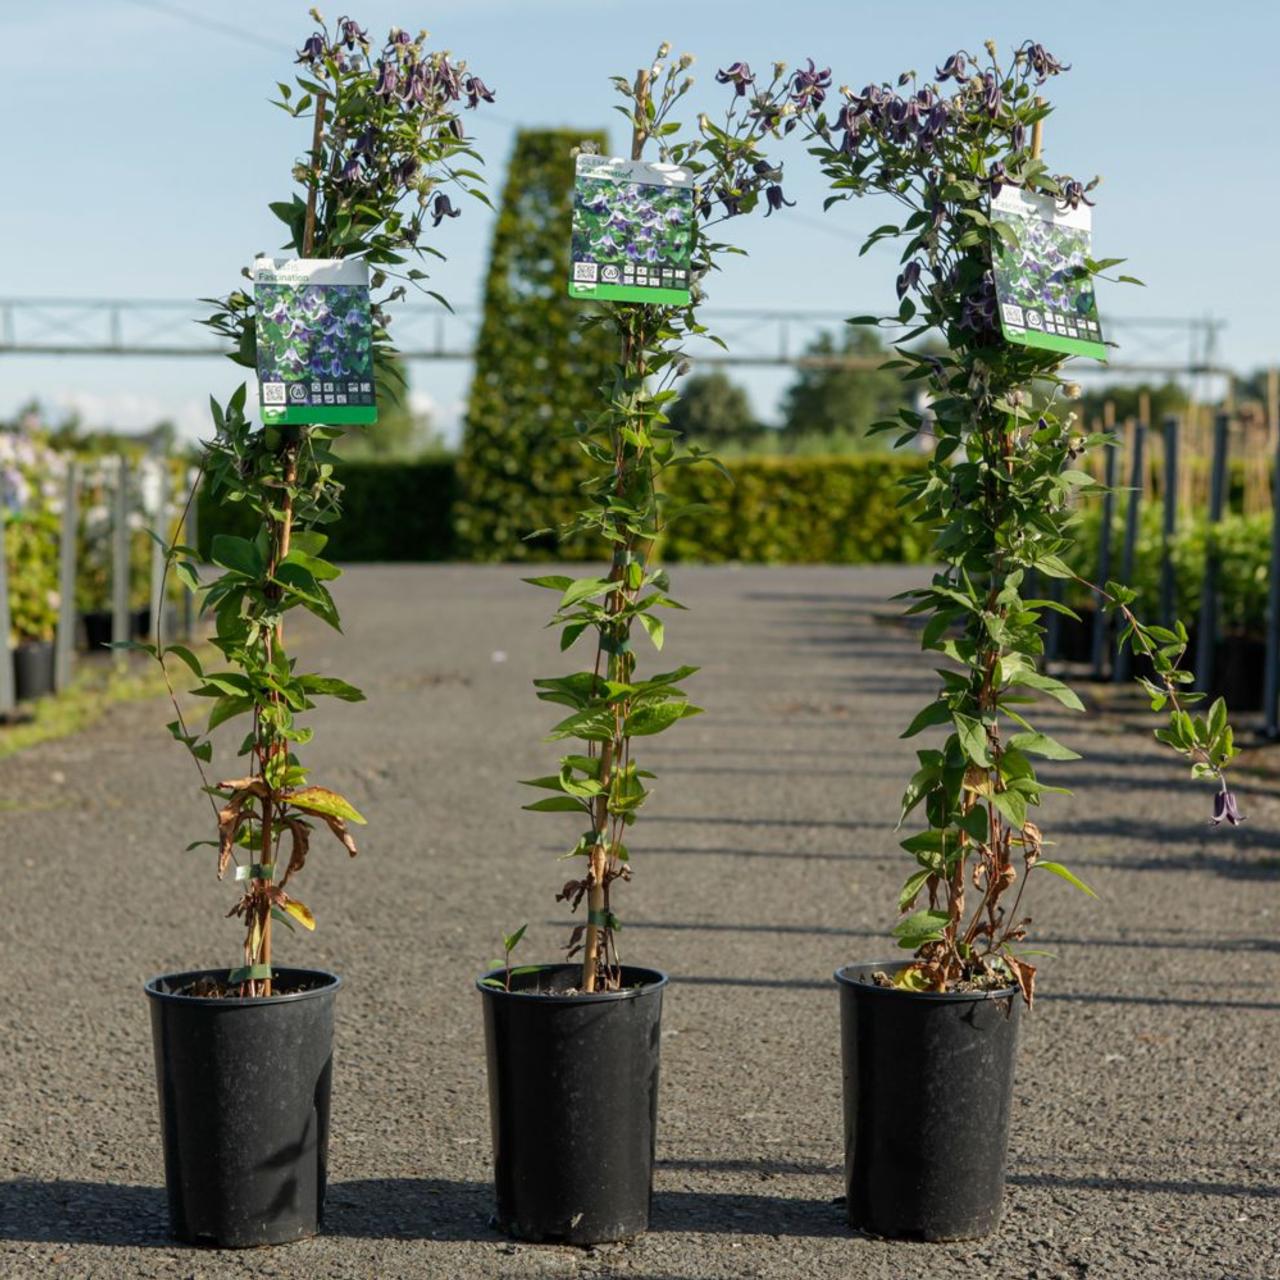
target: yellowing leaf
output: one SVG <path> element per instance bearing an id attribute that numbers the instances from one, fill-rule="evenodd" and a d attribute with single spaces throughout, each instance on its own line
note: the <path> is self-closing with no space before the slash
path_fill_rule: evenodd
<path id="1" fill-rule="evenodd" d="M 301 810 L 327 817 L 334 817 L 363 825 L 367 821 L 343 796 L 327 788 L 316 786 L 311 786 L 286 794 L 285 798 L 287 803 Z"/>

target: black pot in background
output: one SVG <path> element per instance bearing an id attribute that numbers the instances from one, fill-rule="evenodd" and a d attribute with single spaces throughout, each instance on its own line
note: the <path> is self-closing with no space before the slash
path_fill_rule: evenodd
<path id="1" fill-rule="evenodd" d="M 654 970 L 623 967 L 621 991 L 570 995 L 582 972 L 578 965 L 556 965 L 513 976 L 511 992 L 478 984 L 483 999 L 499 1228 L 518 1239 L 586 1245 L 630 1238 L 648 1228 L 657 1115 L 661 1004 L 666 975 Z M 502 981 L 502 969 L 485 976 Z"/>
<path id="2" fill-rule="evenodd" d="M 326 1180 L 334 998 L 341 979 L 323 971 L 277 968 L 274 981 L 290 994 L 252 999 L 202 997 L 180 994 L 201 978 L 225 981 L 227 970 L 204 970 L 161 976 L 144 985 L 150 1002 L 171 1228 L 177 1238 L 193 1244 L 238 1248 L 286 1242 L 315 1235 L 321 1222 Z"/>
<path id="3" fill-rule="evenodd" d="M 1214 676 L 1209 692 L 1211 696 L 1222 696 L 1231 712 L 1261 710 L 1263 705 L 1266 652 L 1266 641 L 1244 633 L 1224 636 L 1217 646 Z"/>
<path id="4" fill-rule="evenodd" d="M 132 639 L 146 639 L 150 633 L 150 609 L 148 605 L 147 607 L 135 609 L 130 612 L 130 627 Z"/>
<path id="5" fill-rule="evenodd" d="M 27 701 L 53 694 L 55 686 L 55 650 L 53 642 L 39 641 L 22 641 L 13 649 L 14 695 L 16 701 Z"/>
<path id="6" fill-rule="evenodd" d="M 968 1239 L 990 1234 L 998 1225 L 1003 1191 L 1021 998 L 1016 988 L 996 993 L 918 994 L 873 985 L 875 971 L 895 972 L 901 961 L 843 967 L 835 976 L 840 989 L 848 1221 L 852 1226 L 882 1237 L 936 1241 Z"/>
<path id="7" fill-rule="evenodd" d="M 100 652 L 112 643 L 112 614 L 108 611 L 89 611 L 81 614 L 86 650 L 90 652 Z"/>

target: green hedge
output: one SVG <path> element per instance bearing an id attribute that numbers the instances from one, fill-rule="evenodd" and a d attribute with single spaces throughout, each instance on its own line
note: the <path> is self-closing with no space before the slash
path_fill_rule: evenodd
<path id="1" fill-rule="evenodd" d="M 675 504 L 708 504 L 676 521 L 665 538 L 662 554 L 667 561 L 786 563 L 911 563 L 926 559 L 930 544 L 928 531 L 910 523 L 896 505 L 902 495 L 898 481 L 926 465 L 922 458 L 898 455 L 852 455 L 826 458 L 747 458 L 732 463 L 733 484 L 708 465 L 671 470 L 666 488 Z M 348 461 L 341 466 L 344 512 L 325 554 L 340 562 L 448 560 L 460 555 L 452 524 L 458 503 L 454 460 L 437 458 L 416 462 Z M 254 530 L 246 509 L 216 504 L 202 490 L 198 515 L 199 548 L 206 557 L 213 534 L 221 532 L 252 536 Z M 568 559 L 593 554 L 592 547 L 566 548 Z"/>
<path id="2" fill-rule="evenodd" d="M 411 461 L 349 461 L 340 467 L 338 475 L 344 486 L 342 520 L 329 529 L 331 539 L 325 556 L 340 562 L 383 561 L 436 561 L 454 558 L 452 519 L 456 496 L 456 468 L 451 456 Z M 201 489 L 197 525 L 200 552 L 207 558 L 213 535 L 221 532 L 252 537 L 256 530 L 252 515 L 246 507 L 213 502 L 207 490 Z"/>
<path id="3" fill-rule="evenodd" d="M 911 523 L 897 504 L 903 495 L 898 482 L 926 466 L 926 459 L 912 455 L 873 454 L 832 457 L 748 458 L 732 462 L 733 484 L 707 465 L 667 473 L 675 479 L 665 487 L 676 502 L 707 503 L 709 508 L 676 520 L 666 538 L 662 555 L 669 561 L 780 563 L 915 563 L 927 558 L 932 540 L 928 530 Z"/>

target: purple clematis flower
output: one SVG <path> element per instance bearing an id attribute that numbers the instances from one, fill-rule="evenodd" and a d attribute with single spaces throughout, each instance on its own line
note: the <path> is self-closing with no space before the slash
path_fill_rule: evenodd
<path id="1" fill-rule="evenodd" d="M 323 35 L 317 32 L 311 35 L 304 44 L 303 48 L 299 52 L 295 62 L 307 62 L 313 65 L 325 57 L 327 50 Z"/>
<path id="2" fill-rule="evenodd" d="M 394 63 L 386 60 L 379 60 L 378 65 L 379 79 L 373 91 L 376 95 L 388 100 L 395 95 L 398 87 L 399 79 L 398 71 Z"/>
<path id="3" fill-rule="evenodd" d="M 345 16 L 338 19 L 339 37 L 349 51 L 354 49 L 357 43 L 363 46 L 368 45 L 367 31 L 359 27 L 357 21 Z"/>
<path id="4" fill-rule="evenodd" d="M 445 217 L 454 218 L 460 216 L 461 210 L 454 207 L 448 195 L 444 193 L 439 193 L 434 198 L 432 205 L 432 226 L 437 228 Z"/>
<path id="5" fill-rule="evenodd" d="M 467 107 L 472 109 L 476 108 L 481 100 L 490 103 L 494 103 L 495 95 L 480 77 L 473 75 L 467 75 L 462 82 L 463 91 L 467 98 Z"/>
<path id="6" fill-rule="evenodd" d="M 792 100 L 798 106 L 812 105 L 815 109 L 821 106 L 831 84 L 832 76 L 830 67 L 818 71 L 813 59 L 809 58 L 807 62 L 807 68 L 798 70 L 793 75 L 791 89 Z"/>
<path id="7" fill-rule="evenodd" d="M 1243 817 L 1240 813 L 1234 795 L 1224 788 L 1219 791 L 1215 796 L 1213 816 L 1210 821 L 1211 825 L 1218 826 L 1225 820 L 1230 826 L 1238 826 L 1244 821 Z"/>
<path id="8" fill-rule="evenodd" d="M 748 64 L 742 61 L 736 61 L 727 68 L 717 71 L 715 78 L 718 84 L 731 84 L 735 85 L 735 96 L 746 96 L 748 87 L 754 84 L 754 76 Z"/>
<path id="9" fill-rule="evenodd" d="M 1038 85 L 1043 84 L 1049 76 L 1056 75 L 1064 71 L 1070 70 L 1070 64 L 1064 65 L 1046 50 L 1042 44 L 1027 41 L 1018 52 L 1020 56 L 1024 57 L 1036 76 Z"/>
<path id="10" fill-rule="evenodd" d="M 786 200 L 781 185 L 775 183 L 768 186 L 765 192 L 767 207 L 765 215 L 766 218 L 776 211 L 780 210 L 783 206 L 794 207 L 796 202 Z"/>
<path id="11" fill-rule="evenodd" d="M 360 160 L 357 156 L 353 156 L 343 165 L 340 175 L 342 182 L 357 182 L 362 180 L 363 174 Z"/>
<path id="12" fill-rule="evenodd" d="M 950 56 L 941 68 L 937 68 L 935 73 L 938 80 L 943 82 L 949 79 L 961 80 L 965 78 L 968 60 L 966 54 L 961 51 Z"/>
<path id="13" fill-rule="evenodd" d="M 921 274 L 921 263 L 914 258 L 906 266 L 897 279 L 896 286 L 899 299 L 903 299 L 908 291 L 918 286 Z"/>

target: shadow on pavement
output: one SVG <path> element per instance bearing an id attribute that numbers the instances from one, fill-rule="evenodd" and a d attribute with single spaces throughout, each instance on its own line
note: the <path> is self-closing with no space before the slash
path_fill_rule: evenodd
<path id="1" fill-rule="evenodd" d="M 350 1180 L 330 1185 L 326 1199 L 324 1234 L 328 1236 L 379 1239 L 428 1239 L 448 1241 L 493 1241 L 506 1239 L 489 1224 L 494 1211 L 494 1193 L 492 1183 L 428 1178 L 400 1177 Z"/>
<path id="2" fill-rule="evenodd" d="M 169 1236 L 166 1194 L 162 1187 L 112 1184 L 60 1179 L 46 1180 L 21 1179 L 0 1184 L 0 1240 L 35 1242 L 177 1248 L 181 1247 Z"/>
<path id="3" fill-rule="evenodd" d="M 69 1180 L 22 1180 L 0 1183 L 0 1240 L 173 1249 L 189 1248 L 169 1235 L 166 1193 L 161 1186 L 120 1185 Z M 504 1238 L 488 1225 L 493 1209 L 492 1184 L 423 1178 L 389 1178 L 346 1181 L 329 1185 L 321 1235 L 331 1237 L 486 1241 Z"/>
<path id="4" fill-rule="evenodd" d="M 844 1215 L 843 1200 L 809 1199 L 792 1196 L 778 1197 L 737 1193 L 671 1192 L 654 1191 L 650 1229 L 652 1233 L 746 1234 L 801 1237 L 837 1237 L 851 1234 Z"/>

